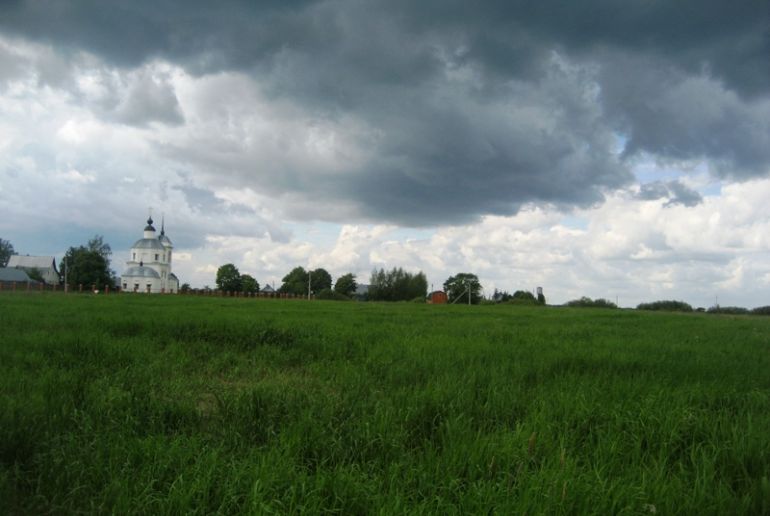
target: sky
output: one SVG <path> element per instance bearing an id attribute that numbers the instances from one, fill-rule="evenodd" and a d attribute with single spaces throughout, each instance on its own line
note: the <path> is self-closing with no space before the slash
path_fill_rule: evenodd
<path id="1" fill-rule="evenodd" d="M 101 234 L 113 249 L 112 266 L 120 274 L 151 210 L 156 223 L 162 218 L 175 249 L 174 273 L 192 287 L 214 286 L 217 267 L 230 262 L 262 283 L 276 284 L 295 266 L 326 268 L 334 278 L 351 271 L 365 284 L 375 267 L 423 270 L 436 290 L 451 274 L 477 273 L 486 292 L 543 289 L 549 304 L 582 297 L 605 298 L 624 306 L 662 299 L 684 300 L 695 306 L 770 306 L 770 4 L 763 0 L 732 2 L 709 0 L 462 1 L 352 0 L 185 1 L 13 0 L 0 3 L 0 235 L 21 254 L 62 256 L 67 248 Z"/>

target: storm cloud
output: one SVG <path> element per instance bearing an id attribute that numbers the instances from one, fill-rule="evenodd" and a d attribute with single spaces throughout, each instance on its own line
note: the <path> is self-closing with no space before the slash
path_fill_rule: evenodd
<path id="1" fill-rule="evenodd" d="M 750 0 L 733 5 L 715 1 L 682 2 L 593 0 L 579 3 L 510 1 L 470 2 L 401 1 L 187 2 L 159 1 L 118 4 L 104 2 L 14 1 L 0 6 L 0 32 L 16 40 L 51 46 L 60 59 L 103 76 L 104 96 L 73 95 L 102 119 L 139 128 L 158 126 L 164 132 L 150 142 L 171 164 L 192 172 L 206 188 L 248 188 L 286 202 L 286 211 L 296 217 L 340 221 L 379 221 L 411 226 L 459 224 L 487 215 L 510 215 L 530 204 L 570 208 L 597 205 L 610 192 L 633 184 L 632 161 L 646 155 L 664 161 L 703 161 L 713 176 L 744 181 L 770 172 L 770 16 L 766 2 Z M 699 203 L 699 195 L 676 182 L 643 188 L 643 196 L 658 192 L 687 207 Z M 23 62 L 0 46 L 0 62 L 10 63 L 1 79 L 18 75 Z"/>

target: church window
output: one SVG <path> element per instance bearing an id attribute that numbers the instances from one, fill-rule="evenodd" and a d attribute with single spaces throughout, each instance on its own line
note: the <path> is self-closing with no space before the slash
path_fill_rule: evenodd
<path id="1" fill-rule="evenodd" d="M 157 254 L 155 254 L 155 261 L 158 261 L 159 257 L 159 255 Z"/>
<path id="2" fill-rule="evenodd" d="M 136 253 L 132 253 L 132 260 L 134 260 L 135 262 L 136 258 Z"/>

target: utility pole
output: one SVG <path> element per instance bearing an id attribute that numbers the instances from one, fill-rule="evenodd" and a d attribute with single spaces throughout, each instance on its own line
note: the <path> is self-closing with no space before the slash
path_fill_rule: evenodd
<path id="1" fill-rule="evenodd" d="M 468 304 L 470 307 L 471 303 L 471 286 L 470 281 L 469 279 L 468 286 Z"/>
<path id="2" fill-rule="evenodd" d="M 312 299 L 311 298 L 311 274 L 312 272 L 309 268 L 308 271 L 308 300 Z"/>

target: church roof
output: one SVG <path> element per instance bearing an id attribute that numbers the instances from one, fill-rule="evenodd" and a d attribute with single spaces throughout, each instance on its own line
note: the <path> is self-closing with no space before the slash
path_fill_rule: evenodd
<path id="1" fill-rule="evenodd" d="M 143 238 L 135 242 L 132 247 L 134 249 L 155 249 L 163 251 L 165 248 L 158 238 Z"/>
<path id="2" fill-rule="evenodd" d="M 141 265 L 128 268 L 122 275 L 123 278 L 133 277 L 150 278 L 160 279 L 158 272 L 151 268 L 146 266 Z"/>

